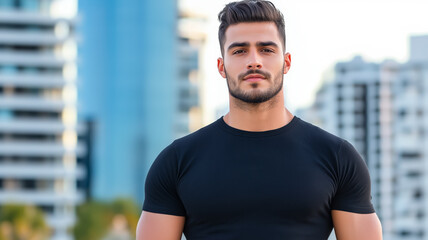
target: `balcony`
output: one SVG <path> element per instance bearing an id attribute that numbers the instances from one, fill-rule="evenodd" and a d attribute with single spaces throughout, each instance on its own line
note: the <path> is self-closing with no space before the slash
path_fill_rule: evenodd
<path id="1" fill-rule="evenodd" d="M 0 44 L 26 46 L 43 45 L 47 46 L 52 45 L 61 44 L 69 39 L 73 39 L 73 36 L 63 37 L 59 37 L 55 36 L 54 32 L 50 31 L 29 31 L 7 30 L 0 30 Z"/>
<path id="2" fill-rule="evenodd" d="M 66 22 L 69 24 L 74 25 L 76 21 L 76 19 L 57 18 L 52 18 L 52 17 L 48 15 L 44 15 L 40 13 L 28 12 L 18 11 L 14 10 L 8 11 L 1 10 L 0 13 L 0 22 L 7 24 L 28 24 L 48 26 L 52 26 L 59 22 Z"/>
<path id="3" fill-rule="evenodd" d="M 0 190 L 0 203 L 20 203 L 24 204 L 47 205 L 62 205 L 66 203 L 74 204 L 78 204 L 83 202 L 84 196 L 82 192 L 78 192 L 72 193 L 68 192 L 62 193 L 51 191 L 30 190 L 10 191 Z"/>
<path id="4" fill-rule="evenodd" d="M 8 96 L 0 95 L 0 108 L 4 108 L 18 110 L 42 111 L 55 111 L 59 112 L 63 110 L 66 106 L 65 101 L 58 99 L 44 99 L 40 97 L 31 97 L 23 96 L 19 97 L 15 96 Z"/>
<path id="5" fill-rule="evenodd" d="M 0 133 L 19 134 L 60 134 L 67 130 L 75 130 L 80 133 L 86 132 L 85 125 L 81 124 L 75 127 L 70 128 L 65 126 L 61 121 L 57 121 L 38 119 L 14 119 L 11 121 L 0 121 Z"/>
<path id="6" fill-rule="evenodd" d="M 62 76 L 55 75 L 39 74 L 35 73 L 30 75 L 19 74 L 15 75 L 0 75 L 0 86 L 6 86 L 4 85 L 19 87 L 28 87 L 51 88 L 60 88 L 65 86 L 66 82 Z"/>
<path id="7" fill-rule="evenodd" d="M 33 179 L 58 179 L 72 177 L 79 179 L 83 178 L 85 175 L 84 169 L 80 166 L 72 167 L 67 167 L 63 165 L 55 164 L 39 164 L 29 163 L 25 164 L 2 163 L 0 166 L 0 174 L 1 178 L 26 179 L 30 178 Z"/>
<path id="8" fill-rule="evenodd" d="M 25 157 L 29 156 L 38 157 L 62 157 L 67 153 L 71 153 L 77 156 L 83 156 L 86 152 L 83 144 L 78 143 L 75 148 L 71 149 L 67 149 L 63 144 L 55 142 L 48 143 L 44 143 L 33 141 L 6 141 L 2 140 L 4 141 L 0 141 L 0 156 L 20 156 Z"/>
<path id="9" fill-rule="evenodd" d="M 0 64 L 9 65 L 14 65 L 34 67 L 51 67 L 60 68 L 64 66 L 66 62 L 63 58 L 59 58 L 52 54 L 36 52 L 36 53 L 32 52 L 14 51 L 0 51 Z"/>

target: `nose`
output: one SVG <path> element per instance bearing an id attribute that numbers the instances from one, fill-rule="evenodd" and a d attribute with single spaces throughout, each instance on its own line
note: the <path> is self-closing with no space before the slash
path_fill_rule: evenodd
<path id="1" fill-rule="evenodd" d="M 262 64 L 257 54 L 256 53 L 252 53 L 254 54 L 251 54 L 248 60 L 247 67 L 248 71 L 250 69 L 260 69 L 262 68 Z"/>

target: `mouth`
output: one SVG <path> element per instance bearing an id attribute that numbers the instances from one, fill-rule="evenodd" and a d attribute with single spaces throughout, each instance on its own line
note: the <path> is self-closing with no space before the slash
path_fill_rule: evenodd
<path id="1" fill-rule="evenodd" d="M 257 82 L 262 81 L 266 79 L 266 77 L 260 74 L 248 74 L 250 75 L 246 75 L 243 79 L 244 81 L 249 82 Z"/>

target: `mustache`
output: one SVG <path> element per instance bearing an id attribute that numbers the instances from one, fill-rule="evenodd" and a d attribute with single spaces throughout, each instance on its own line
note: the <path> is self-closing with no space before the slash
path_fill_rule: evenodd
<path id="1" fill-rule="evenodd" d="M 239 80 L 243 80 L 245 76 L 252 74 L 259 74 L 263 76 L 264 78 L 269 79 L 271 78 L 271 74 L 258 69 L 251 69 L 249 70 L 244 73 L 239 74 L 238 77 Z"/>

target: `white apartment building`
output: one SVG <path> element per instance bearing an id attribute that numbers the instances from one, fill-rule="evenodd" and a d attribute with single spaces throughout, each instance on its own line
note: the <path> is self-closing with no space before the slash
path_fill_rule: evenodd
<path id="1" fill-rule="evenodd" d="M 77 49 L 74 31 L 77 8 L 77 0 L 0 0 L 0 204 L 15 203 L 31 204 L 41 208 L 46 214 L 47 221 L 52 229 L 52 240 L 72 240 L 69 230 L 75 223 L 75 206 L 84 200 L 84 194 L 76 189 L 76 182 L 84 176 L 84 169 L 76 163 L 76 159 L 84 153 L 84 146 L 79 143 L 77 135 L 84 128 L 77 126 L 76 105 L 77 100 L 76 81 L 77 72 L 76 63 Z"/>
<path id="2" fill-rule="evenodd" d="M 411 52 L 409 61 L 403 64 L 392 61 L 386 61 L 380 64 L 364 62 L 360 57 L 355 57 L 352 61 L 339 63 L 335 67 L 335 78 L 325 83 L 318 92 L 314 105 L 308 109 L 297 111 L 303 118 L 351 142 L 367 162 L 371 176 L 373 201 L 378 215 L 382 222 L 385 240 L 417 240 L 428 239 L 428 217 L 426 213 L 428 209 L 428 176 L 428 36 L 411 37 Z"/>
<path id="3" fill-rule="evenodd" d="M 181 137 L 189 133 L 197 130 L 203 126 L 203 91 L 205 79 L 203 65 L 203 59 L 205 52 L 207 36 L 206 31 L 206 17 L 202 15 L 197 14 L 179 3 L 178 38 L 179 36 L 178 56 L 179 60 L 178 89 L 178 108 L 177 124 L 181 125 L 182 132 L 178 127 L 176 133 L 176 138 Z"/>

